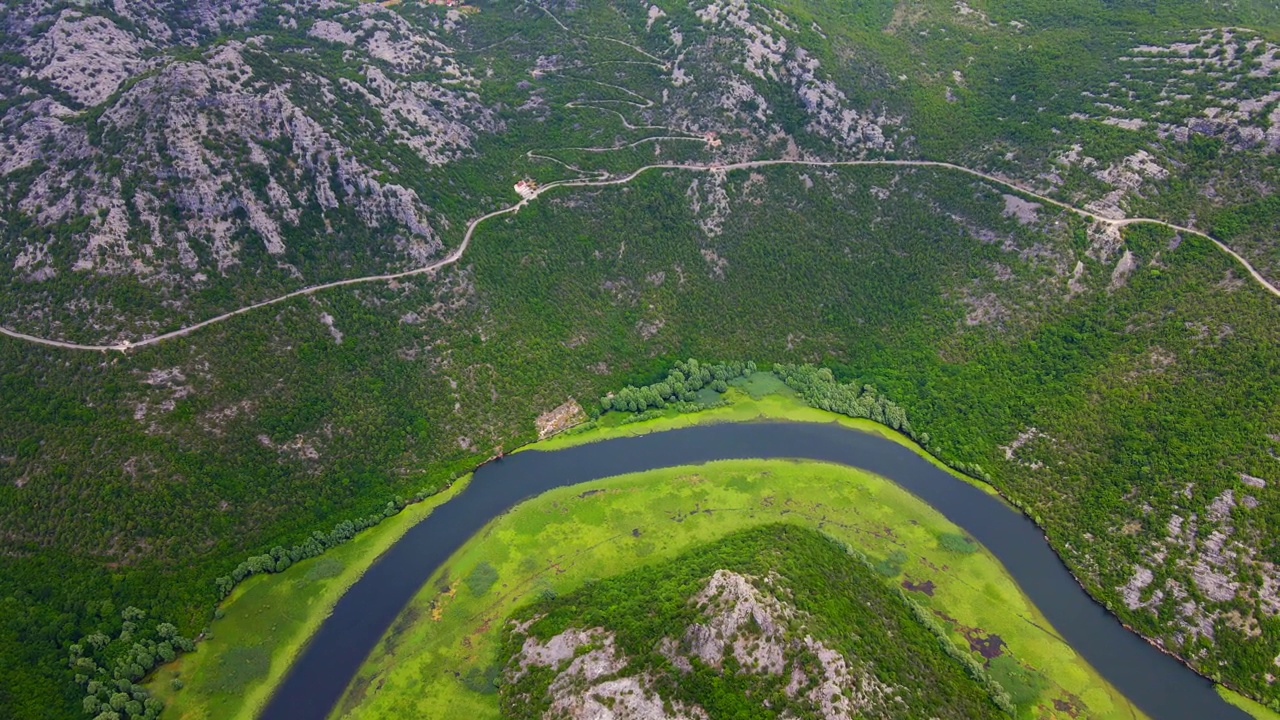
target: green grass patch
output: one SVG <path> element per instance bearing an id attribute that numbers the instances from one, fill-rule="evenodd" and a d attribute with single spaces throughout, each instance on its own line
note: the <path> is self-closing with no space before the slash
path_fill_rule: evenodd
<path id="1" fill-rule="evenodd" d="M 1215 688 L 1220 696 L 1225 700 L 1258 720 L 1280 720 L 1280 714 L 1255 701 L 1221 685 L 1216 685 Z"/>
<path id="2" fill-rule="evenodd" d="M 404 510 L 318 557 L 303 560 L 282 573 L 255 576 L 244 581 L 220 607 L 222 617 L 213 621 L 205 638 L 197 644 L 196 651 L 158 669 L 147 684 L 150 691 L 166 703 L 166 717 L 181 720 L 247 720 L 257 715 L 308 639 L 317 630 L 342 595 L 386 549 L 395 543 L 404 533 L 463 488 L 471 476 L 466 476 L 450 489 Z"/>
<path id="3" fill-rule="evenodd" d="M 777 395 L 783 397 L 795 397 L 795 391 L 791 388 L 774 373 L 766 371 L 758 371 L 747 376 L 736 379 L 729 384 L 744 391 L 752 400 L 760 400 L 769 395 Z"/>
<path id="4" fill-rule="evenodd" d="M 364 719 L 415 717 L 465 717 L 477 720 L 500 717 L 498 698 L 482 681 L 500 662 L 501 628 L 513 610 L 536 600 L 561 596 L 639 565 L 669 560 L 694 547 L 743 529 L 781 521 L 818 529 L 866 554 L 873 562 L 893 559 L 899 573 L 876 575 L 888 587 L 900 587 L 942 621 L 961 648 L 976 648 L 995 634 L 1003 642 L 1001 654 L 1017 664 L 1002 668 L 1026 717 L 1061 701 L 1096 719 L 1143 716 L 1060 639 L 995 558 L 977 543 L 967 552 L 944 548 L 944 538 L 964 534 L 928 505 L 890 481 L 857 469 L 813 462 L 751 460 L 719 462 L 626 475 L 554 490 L 524 503 L 487 525 L 426 582 L 390 635 L 371 654 L 335 714 Z M 466 580 L 484 563 L 497 570 L 497 580 L 482 594 L 475 593 Z M 743 412 L 743 402 L 711 413 Z"/>

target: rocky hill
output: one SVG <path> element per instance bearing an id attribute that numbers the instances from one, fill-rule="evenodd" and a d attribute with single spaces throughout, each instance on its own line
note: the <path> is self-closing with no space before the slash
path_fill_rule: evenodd
<path id="1" fill-rule="evenodd" d="M 15 292 L 4 309 L 6 324 L 40 331 L 110 339 L 136 338 L 174 320 L 190 320 L 209 308 L 223 308 L 319 280 L 417 267 L 440 255 L 449 220 L 433 209 L 414 174 L 470 154 L 476 135 L 498 131 L 503 123 L 475 95 L 476 78 L 454 59 L 448 19 L 420 26 L 377 4 L 320 2 L 287 3 L 122 4 L 119 12 L 108 6 L 32 3 L 1 10 L 11 72 L 0 83 L 0 192 L 5 212 L 0 260 Z"/>
<path id="2" fill-rule="evenodd" d="M 521 611 L 509 622 L 504 643 L 511 653 L 500 681 L 504 718 L 575 720 L 609 717 L 631 720 L 706 720 L 717 717 L 840 718 L 977 718 L 1002 716 L 987 692 L 1004 694 L 975 661 L 964 662 L 961 651 L 944 652 L 938 638 L 908 611 L 907 601 L 882 584 L 873 571 L 815 532 L 788 526 L 772 526 L 740 532 L 653 568 L 638 570 Z M 625 592 L 633 594 L 632 602 L 621 601 Z"/>
<path id="3" fill-rule="evenodd" d="M 7 283 L 0 319 L 8 327 L 46 336 L 93 341 L 136 340 L 311 284 L 424 266 L 457 242 L 468 219 L 510 203 L 509 183 L 528 173 L 550 177 L 629 169 L 654 159 L 713 162 L 768 158 L 839 160 L 892 157 L 947 160 L 1002 175 L 1103 215 L 1150 214 L 1217 230 L 1271 277 L 1280 272 L 1266 199 L 1277 178 L 1280 48 L 1261 30 L 1193 26 L 1185 9 L 1146 18 L 1123 7 L 1079 22 L 1115 25 L 1081 45 L 1078 31 L 1035 3 L 989 8 L 963 3 L 873 3 L 844 18 L 824 5 L 725 0 L 586 8 L 560 2 L 481 4 L 460 12 L 413 1 L 389 6 L 345 0 L 109 3 L 22 3 L 0 8 L 0 51 L 11 72 L 0 79 L 0 279 Z"/>
<path id="4" fill-rule="evenodd" d="M 690 602 L 702 615 L 700 620 L 659 641 L 658 651 L 678 673 L 692 673 L 694 661 L 717 672 L 734 671 L 771 678 L 787 678 L 782 694 L 806 716 L 832 720 L 845 717 L 886 718 L 905 708 L 899 688 L 883 683 L 859 663 L 851 664 L 843 655 L 803 632 L 803 616 L 789 603 L 776 597 L 781 580 L 775 576 L 759 579 L 720 568 Z M 548 688 L 550 716 L 582 719 L 598 717 L 608 709 L 623 717 L 687 719 L 709 717 L 704 708 L 663 698 L 654 687 L 659 681 L 647 674 L 623 675 L 634 662 L 619 652 L 615 634 L 600 628 L 570 628 L 542 642 L 529 637 L 511 662 L 504 682 L 517 683 L 533 668 L 554 668 L 556 672 Z M 534 699 L 526 695 L 517 699 L 526 702 Z M 781 717 L 795 717 L 788 711 Z"/>

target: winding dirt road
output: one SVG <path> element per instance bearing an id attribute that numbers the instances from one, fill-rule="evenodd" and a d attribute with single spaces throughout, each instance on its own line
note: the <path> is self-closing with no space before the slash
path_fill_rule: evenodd
<path id="1" fill-rule="evenodd" d="M 561 180 L 549 183 L 537 189 L 534 195 L 511 206 L 487 214 L 470 221 L 460 245 L 440 260 L 422 267 L 402 272 L 358 277 L 311 286 L 234 310 L 180 329 L 136 341 L 105 345 L 80 344 L 38 337 L 0 327 L 0 335 L 24 341 L 57 348 L 82 351 L 126 351 L 184 336 L 205 327 L 257 309 L 280 303 L 290 299 L 348 285 L 391 280 L 429 273 L 457 262 L 464 255 L 479 225 L 492 218 L 516 212 L 533 200 L 550 190 L 563 187 L 590 187 L 626 184 L 644 173 L 655 170 L 676 170 L 694 172 L 718 172 L 774 166 L 844 167 L 861 166 L 883 166 L 939 168 L 962 173 L 987 181 L 1043 203 L 1069 211 L 1089 220 L 1114 226 L 1149 223 L 1205 238 L 1239 263 L 1255 281 L 1273 295 L 1280 297 L 1280 290 L 1254 269 L 1247 260 L 1218 240 L 1201 231 L 1152 218 L 1108 218 L 1025 189 L 1008 180 L 947 162 L 916 160 L 815 161 L 806 160 L 757 160 L 736 163 L 699 165 L 695 164 L 665 163 L 649 165 L 615 178 Z"/>

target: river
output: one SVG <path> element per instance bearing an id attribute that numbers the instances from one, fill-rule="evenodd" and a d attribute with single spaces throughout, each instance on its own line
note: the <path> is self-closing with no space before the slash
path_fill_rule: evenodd
<path id="1" fill-rule="evenodd" d="M 521 501 L 554 488 L 620 474 L 723 459 L 790 458 L 818 460 L 862 468 L 890 479 L 921 498 L 988 548 L 999 559 L 1058 632 L 1114 686 L 1154 720 L 1249 720 L 1249 716 L 1220 698 L 1211 683 L 1129 631 L 1082 590 L 1032 521 L 995 498 L 943 471 L 909 449 L 886 439 L 833 424 L 761 422 L 709 425 L 586 444 L 552 452 L 524 451 L 481 467 L 464 490 L 410 530 L 368 569 L 341 599 L 297 659 L 261 715 L 262 720 L 322 720 L 331 711 L 365 659 L 406 604 L 436 569 L 485 524 Z"/>

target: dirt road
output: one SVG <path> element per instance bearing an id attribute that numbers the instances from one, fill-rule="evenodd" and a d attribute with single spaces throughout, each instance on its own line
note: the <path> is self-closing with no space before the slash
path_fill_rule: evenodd
<path id="1" fill-rule="evenodd" d="M 20 340 L 63 349 L 83 351 L 126 351 L 187 335 L 202 328 L 254 310 L 283 302 L 290 299 L 348 285 L 391 280 L 430 273 L 456 262 L 463 256 L 480 224 L 495 217 L 515 212 L 546 192 L 560 187 L 592 187 L 625 184 L 645 173 L 655 170 L 676 170 L 694 172 L 715 172 L 776 166 L 846 167 L 859 166 L 885 166 L 939 168 L 962 173 L 990 182 L 1046 204 L 1058 207 L 1090 220 L 1115 226 L 1149 223 L 1205 238 L 1239 263 L 1255 281 L 1273 295 L 1280 297 L 1280 289 L 1268 281 L 1237 253 L 1218 240 L 1203 232 L 1152 218 L 1109 218 L 1030 191 L 1006 179 L 947 162 L 916 160 L 816 161 L 800 160 L 757 160 L 736 163 L 707 165 L 668 163 L 648 165 L 625 175 L 612 178 L 563 180 L 549 183 L 538 188 L 533 196 L 506 208 L 489 213 L 470 221 L 460 245 L 440 260 L 422 267 L 402 272 L 358 277 L 311 286 L 234 310 L 176 330 L 136 341 L 107 345 L 80 344 L 38 337 L 0 327 L 0 334 Z"/>

